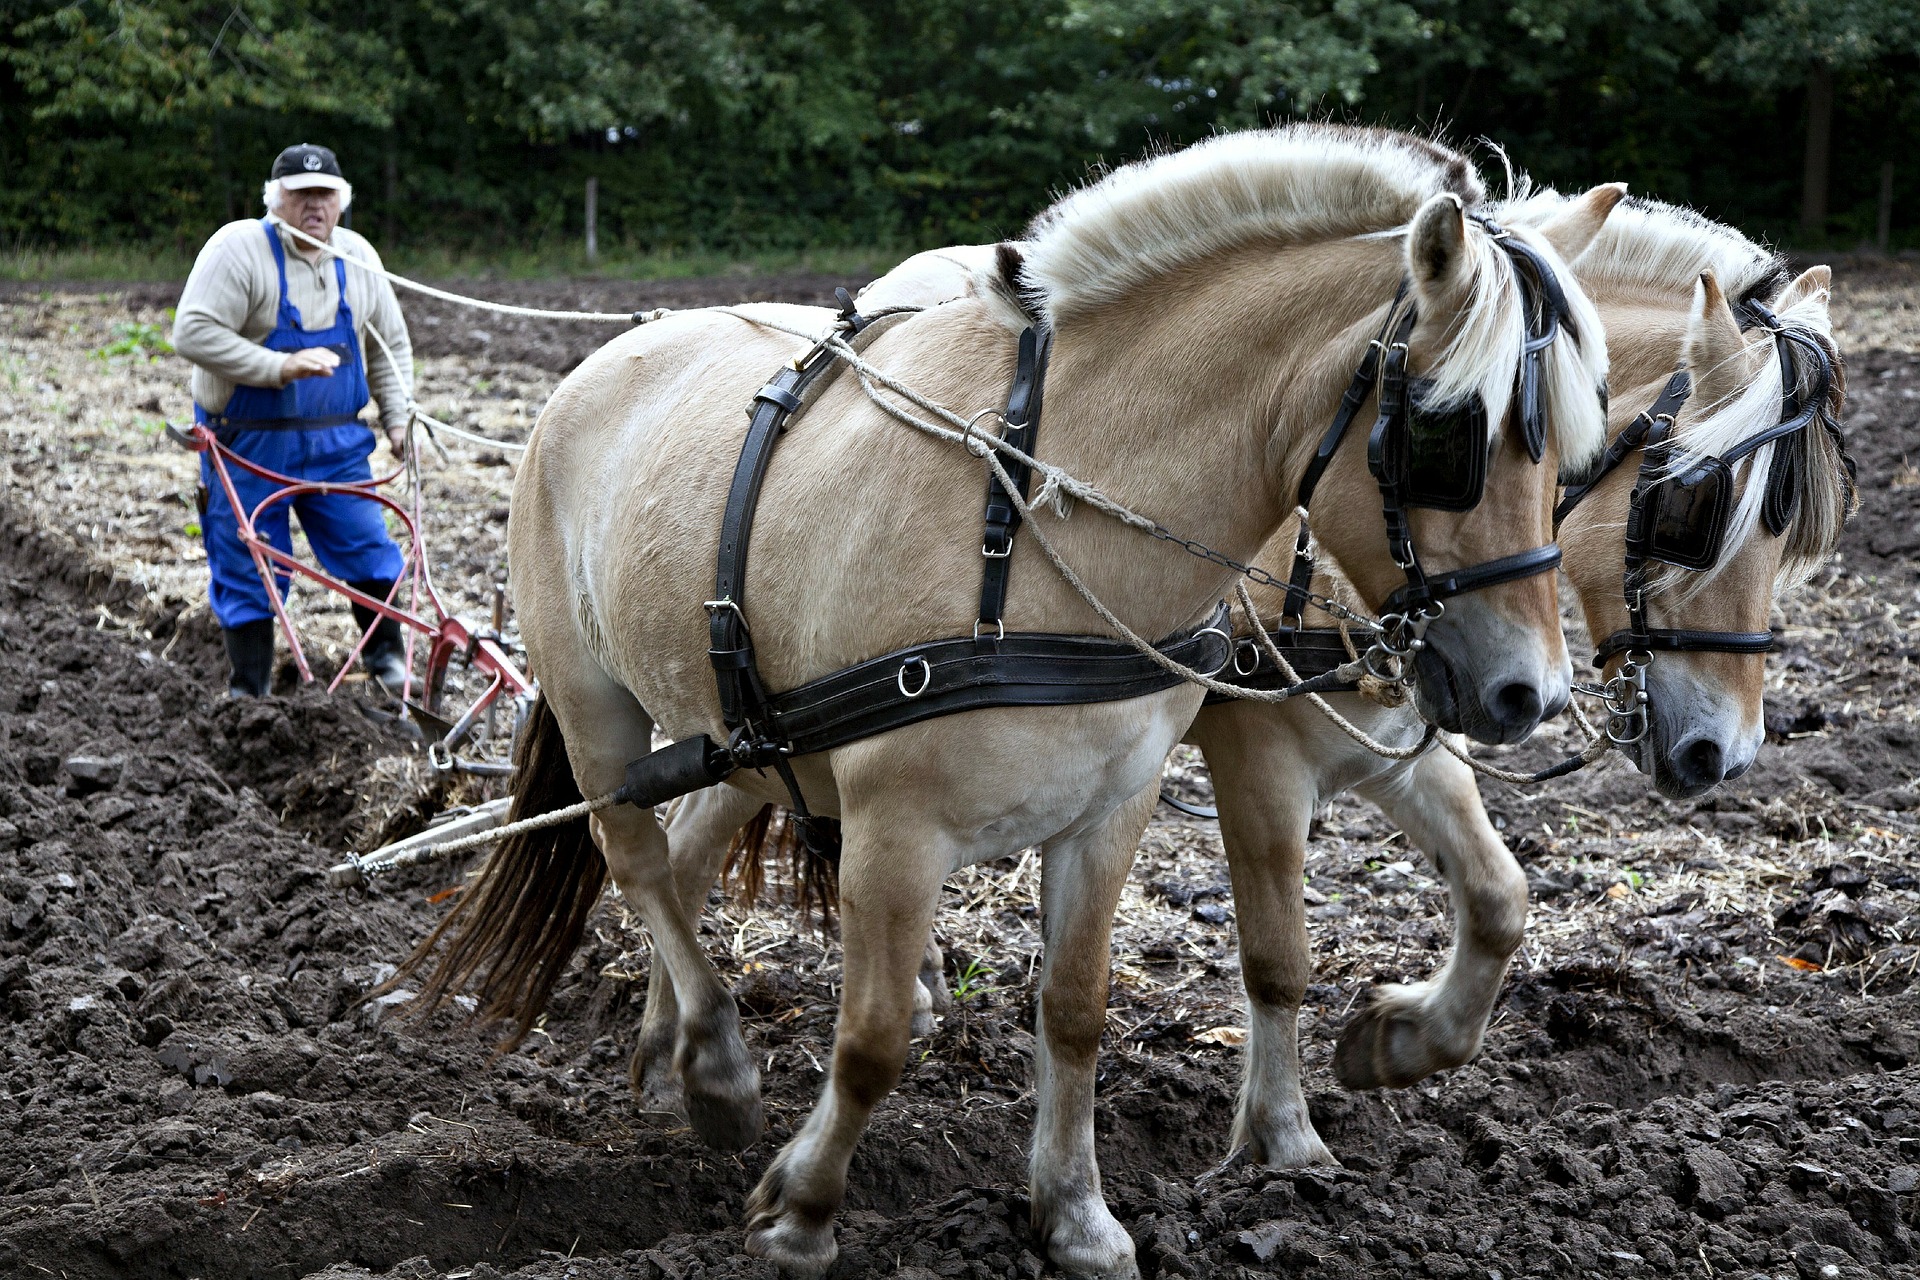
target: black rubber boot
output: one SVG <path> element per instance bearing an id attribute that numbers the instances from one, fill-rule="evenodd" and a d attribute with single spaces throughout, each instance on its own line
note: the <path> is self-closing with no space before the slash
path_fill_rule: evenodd
<path id="1" fill-rule="evenodd" d="M 270 619 L 261 619 L 223 630 L 223 637 L 231 668 L 229 691 L 231 697 L 264 697 L 270 692 L 274 653 L 275 623 Z"/>
<path id="2" fill-rule="evenodd" d="M 362 666 L 389 694 L 398 698 L 405 686 L 407 671 L 404 642 L 398 620 L 378 614 L 368 607 L 355 603 L 351 607 L 357 623 L 363 632 L 373 623 L 373 631 L 361 653 Z M 393 587 L 393 582 L 368 580 L 348 583 L 364 595 L 386 600 Z"/>

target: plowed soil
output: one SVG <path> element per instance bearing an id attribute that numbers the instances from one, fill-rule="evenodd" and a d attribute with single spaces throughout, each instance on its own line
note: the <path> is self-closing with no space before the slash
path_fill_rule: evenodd
<path id="1" fill-rule="evenodd" d="M 611 894 L 540 1031 L 509 1055 L 452 1011 L 423 1024 L 402 1018 L 404 1001 L 355 1004 L 437 919 L 465 867 L 423 866 L 350 894 L 325 887 L 323 868 L 475 795 L 436 778 L 362 683 L 331 698 L 312 685 L 246 705 L 219 698 L 223 665 L 177 493 L 193 465 L 139 424 L 183 409 L 181 366 L 90 357 L 120 320 L 157 320 L 161 295 L 20 292 L 0 301 L 9 473 L 0 511 L 0 1210 L 0 1275 L 612 1280 L 773 1275 L 738 1251 L 744 1195 L 816 1096 L 830 1047 L 839 950 L 782 905 L 711 901 L 702 936 L 738 994 L 768 1095 L 768 1136 L 738 1158 L 706 1151 L 676 1117 L 640 1112 L 625 1081 L 649 970 L 645 936 Z M 1664 802 L 1620 761 L 1524 795 L 1491 783 L 1486 796 L 1534 886 L 1530 931 L 1479 1059 L 1405 1092 L 1349 1095 L 1328 1069 L 1336 1033 L 1374 981 L 1421 978 L 1439 966 L 1451 933 L 1438 877 L 1368 806 L 1342 799 L 1321 813 L 1307 867 L 1318 969 L 1302 1025 L 1314 1122 L 1344 1167 L 1300 1172 L 1224 1168 L 1243 1034 L 1231 901 L 1214 828 L 1167 814 L 1150 829 L 1122 909 L 1097 1122 L 1107 1199 L 1136 1237 L 1144 1276 L 1920 1276 L 1920 869 L 1915 864 L 1920 812 L 1920 375 L 1907 274 L 1858 274 L 1850 417 L 1864 506 L 1830 572 L 1785 605 L 1783 651 L 1770 660 L 1769 744 L 1749 775 L 1696 802 Z M 880 1111 L 855 1160 L 835 1276 L 1037 1276 L 1050 1272 L 1027 1239 L 1023 1168 L 1032 1115 L 1030 974 L 1038 951 L 1035 864 L 1024 858 L 954 877 L 938 925 L 957 998 Z M 498 439 L 519 436 L 557 375 L 589 347 L 480 320 L 490 338 L 439 339 L 472 318 L 412 307 L 428 407 Z M 481 447 L 453 446 L 426 478 L 450 595 L 475 614 L 491 592 L 511 463 Z M 625 286 L 492 287 L 491 297 L 623 309 L 741 296 L 734 280 L 672 298 Z M 345 633 L 344 612 L 309 592 L 296 605 L 320 661 Z M 774 282 L 758 294 L 821 301 L 835 281 Z M 1551 742 L 1495 754 L 1507 763 L 1551 755 Z"/>

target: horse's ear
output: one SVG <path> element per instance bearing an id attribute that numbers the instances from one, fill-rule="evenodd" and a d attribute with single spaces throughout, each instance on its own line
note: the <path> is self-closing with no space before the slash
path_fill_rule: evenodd
<path id="1" fill-rule="evenodd" d="M 1747 386 L 1756 370 L 1749 365 L 1747 346 L 1734 313 L 1720 287 L 1715 273 L 1709 269 L 1698 277 L 1687 332 L 1683 357 L 1694 381 L 1694 402 L 1702 408 L 1733 399 Z"/>
<path id="2" fill-rule="evenodd" d="M 1787 286 L 1773 303 L 1773 311 L 1780 313 L 1801 305 L 1814 304 L 1824 314 L 1830 304 L 1832 279 L 1831 267 L 1824 265 L 1817 265 L 1809 268 Z"/>
<path id="3" fill-rule="evenodd" d="M 1570 200 L 1537 229 L 1560 255 L 1562 260 L 1570 263 L 1589 247 L 1613 210 L 1627 194 L 1627 184 L 1615 182 L 1596 186 L 1580 197 Z"/>
<path id="4" fill-rule="evenodd" d="M 1462 200 L 1450 193 L 1441 193 L 1430 198 L 1415 215 L 1410 227 L 1407 244 L 1408 270 L 1418 296 L 1430 302 L 1459 299 L 1468 282 L 1471 267 L 1466 250 L 1466 233 Z"/>

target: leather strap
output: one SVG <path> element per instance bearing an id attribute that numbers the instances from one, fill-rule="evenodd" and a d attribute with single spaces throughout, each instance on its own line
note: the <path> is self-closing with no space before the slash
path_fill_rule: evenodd
<path id="1" fill-rule="evenodd" d="M 988 707 L 1080 705 L 1139 697 L 1176 686 L 1183 681 L 1124 642 L 1100 637 L 1009 632 L 990 653 L 981 651 L 970 636 L 908 646 L 820 678 L 770 698 L 769 711 L 786 736 L 783 744 L 792 756 L 820 752 L 932 718 Z M 1204 672 L 1223 671 L 1230 661 L 1229 612 L 1223 601 L 1203 624 L 1176 634 L 1154 646 L 1173 660 Z"/>
<path id="2" fill-rule="evenodd" d="M 1004 628 L 1003 617 L 1014 534 L 1022 519 L 996 472 L 989 472 L 981 553 L 983 565 L 976 638 L 988 651 Z M 1031 456 L 1034 452 L 1043 398 L 1045 374 L 1052 341 L 1051 330 L 1029 326 L 1020 336 L 1018 360 L 1004 415 L 1005 442 Z M 1015 459 L 1003 458 L 1004 467 L 1024 500 L 1030 490 L 1030 467 Z"/>
<path id="3" fill-rule="evenodd" d="M 1554 513 L 1555 530 L 1570 512 L 1595 489 L 1606 476 L 1619 467 L 1630 454 L 1644 445 L 1652 428 L 1659 420 L 1674 421 L 1691 396 L 1692 382 L 1690 373 L 1683 368 L 1673 373 L 1655 401 L 1610 442 L 1601 459 L 1582 483 L 1567 487 Z"/>
<path id="4" fill-rule="evenodd" d="M 1380 339 L 1372 341 L 1343 394 L 1333 418 L 1302 475 L 1296 491 L 1295 508 L 1304 511 L 1309 508 L 1317 486 L 1366 400 L 1372 395 L 1379 376 L 1384 353 L 1396 344 L 1405 345 L 1418 316 L 1412 307 L 1406 307 L 1396 320 L 1394 316 L 1409 292 L 1410 282 L 1403 277 L 1395 293 Z M 1310 552 L 1311 538 L 1307 522 L 1303 520 L 1297 534 L 1295 555 L 1282 609 L 1282 622 L 1297 627 L 1308 604 L 1314 568 Z"/>
<path id="5" fill-rule="evenodd" d="M 1561 562 L 1561 549 L 1553 542 L 1526 551 L 1464 568 L 1427 575 L 1427 598 L 1436 601 L 1553 571 Z M 1386 614 L 1406 612 L 1407 599 L 1397 590 L 1383 605 L 1382 612 Z"/>
<path id="6" fill-rule="evenodd" d="M 1631 651 L 1670 651 L 1719 652 L 1735 654 L 1758 654 L 1773 651 L 1776 639 L 1772 632 L 1725 632 L 1689 629 L 1650 628 L 1637 636 L 1632 630 L 1617 630 L 1597 647 L 1593 663 L 1596 668 L 1602 667 L 1613 654 Z"/>
<path id="7" fill-rule="evenodd" d="M 1302 628 L 1283 625 L 1269 630 L 1269 637 L 1301 680 L 1309 680 L 1328 676 L 1352 659 L 1345 636 L 1336 628 Z M 1259 643 L 1249 636 L 1237 636 L 1234 643 L 1232 663 L 1216 677 L 1224 682 L 1255 689 L 1287 688 L 1288 682 Z M 1208 692 L 1206 706 L 1235 700 L 1229 695 Z M 1321 692 L 1351 692 L 1359 687 L 1351 682 L 1341 682 Z"/>

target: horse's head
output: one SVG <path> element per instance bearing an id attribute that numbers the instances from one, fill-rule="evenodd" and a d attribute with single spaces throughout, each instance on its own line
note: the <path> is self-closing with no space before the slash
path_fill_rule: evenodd
<path id="1" fill-rule="evenodd" d="M 1440 727 L 1490 742 L 1516 742 L 1563 708 L 1570 694 L 1571 669 L 1560 628 L 1553 569 L 1552 516 L 1559 470 L 1584 464 L 1604 440 L 1606 345 L 1599 318 L 1566 266 L 1594 238 L 1624 189 L 1599 186 L 1535 228 L 1503 228 L 1478 218 L 1453 195 L 1436 195 L 1422 206 L 1405 233 L 1404 269 L 1415 322 L 1404 334 L 1405 406 L 1396 422 L 1379 412 L 1367 455 L 1355 450 L 1329 468 L 1311 517 L 1315 537 L 1339 564 L 1370 609 L 1409 620 L 1402 628 L 1420 713 Z M 1382 507 L 1396 504 L 1381 481 L 1383 471 L 1398 488 L 1411 548 L 1380 556 Z"/>
<path id="2" fill-rule="evenodd" d="M 1729 303 L 1713 270 L 1700 274 L 1676 344 L 1648 342 L 1614 403 L 1614 432 L 1649 430 L 1654 448 L 1628 451 L 1568 512 L 1560 534 L 1566 562 L 1619 709 L 1643 691 L 1639 718 L 1614 716 L 1616 740 L 1663 794 L 1678 798 L 1698 795 L 1750 767 L 1764 738 L 1763 669 L 1770 611 L 1778 591 L 1803 579 L 1831 554 L 1853 495 L 1836 429 L 1844 391 L 1828 318 L 1830 270 L 1815 266 L 1776 294 L 1770 307 Z M 1653 406 L 1667 388 L 1676 357 L 1691 377 L 1691 392 L 1666 421 Z M 1637 590 L 1643 603 L 1642 630 L 1657 641 L 1647 652 L 1635 651 L 1631 600 Z M 1807 420 L 1796 429 L 1754 449 L 1750 442 L 1800 415 Z M 1631 548 L 1646 554 L 1638 579 L 1632 570 Z M 1623 550 L 1629 553 L 1623 592 Z"/>

